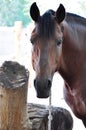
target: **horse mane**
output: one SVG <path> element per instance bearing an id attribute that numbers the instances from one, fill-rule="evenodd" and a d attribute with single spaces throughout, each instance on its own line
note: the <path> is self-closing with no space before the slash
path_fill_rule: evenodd
<path id="1" fill-rule="evenodd" d="M 40 18 L 38 22 L 38 32 L 39 36 L 45 38 L 49 38 L 53 36 L 54 35 L 55 27 L 55 20 L 53 18 L 54 11 L 53 10 L 49 10 L 43 14 Z"/>
<path id="2" fill-rule="evenodd" d="M 86 18 L 83 17 L 76 14 L 71 13 L 67 13 L 65 21 L 66 20 L 68 22 L 73 22 L 73 21 L 79 24 L 82 24 L 86 26 Z"/>
<path id="3" fill-rule="evenodd" d="M 55 34 L 55 20 L 53 16 L 54 16 L 55 12 L 53 10 L 49 10 L 47 11 L 41 16 L 40 17 L 38 23 L 38 35 L 43 38 L 48 38 L 46 39 L 53 37 Z M 77 23 L 75 24 L 80 24 L 81 26 L 81 24 L 86 26 L 86 18 L 80 16 L 72 13 L 67 13 L 66 16 L 65 20 L 70 24 L 72 24 L 70 25 Z"/>

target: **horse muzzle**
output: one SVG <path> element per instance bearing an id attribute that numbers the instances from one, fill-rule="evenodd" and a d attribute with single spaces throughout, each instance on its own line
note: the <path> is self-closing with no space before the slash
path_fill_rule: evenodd
<path id="1" fill-rule="evenodd" d="M 37 96 L 39 98 L 48 98 L 50 96 L 50 92 L 52 81 L 49 79 L 45 79 L 39 78 L 41 79 L 37 78 L 34 80 L 34 86 L 36 90 Z"/>

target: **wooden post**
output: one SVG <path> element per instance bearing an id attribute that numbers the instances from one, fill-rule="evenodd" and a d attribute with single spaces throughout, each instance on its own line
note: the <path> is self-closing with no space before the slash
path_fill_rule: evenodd
<path id="1" fill-rule="evenodd" d="M 16 61 L 20 61 L 21 55 L 21 40 L 22 26 L 22 21 L 16 21 L 15 24 L 14 28 L 15 34 L 15 38 L 16 50 L 15 59 Z"/>
<path id="2" fill-rule="evenodd" d="M 25 67 L 20 65 L 16 62 L 7 61 L 9 62 L 5 62 L 0 69 L 0 130 L 27 130 L 24 128 L 24 124 L 27 116 L 26 117 L 27 111 L 27 93 L 28 81 L 29 75 L 28 71 L 24 68 Z"/>

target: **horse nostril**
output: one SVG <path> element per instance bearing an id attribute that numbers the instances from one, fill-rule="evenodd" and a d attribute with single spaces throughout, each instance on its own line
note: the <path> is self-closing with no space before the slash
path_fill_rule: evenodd
<path id="1" fill-rule="evenodd" d="M 40 81 L 36 79 L 34 79 L 34 85 L 35 89 L 44 89 L 45 88 L 50 89 L 51 88 L 51 84 L 52 84 L 50 79 L 42 80 Z"/>
<path id="2" fill-rule="evenodd" d="M 52 85 L 52 81 L 50 79 L 46 78 L 39 78 L 41 79 L 36 78 L 35 80 L 34 78 L 34 85 L 37 95 L 38 98 L 45 98 L 49 97 L 50 93 L 51 85 Z"/>
<path id="3" fill-rule="evenodd" d="M 48 80 L 48 88 L 51 88 L 51 80 Z"/>

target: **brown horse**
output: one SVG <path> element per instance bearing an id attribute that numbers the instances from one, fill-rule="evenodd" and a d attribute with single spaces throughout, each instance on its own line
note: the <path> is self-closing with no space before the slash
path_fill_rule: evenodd
<path id="1" fill-rule="evenodd" d="M 48 97 L 50 93 L 50 89 L 52 84 L 52 80 L 53 76 L 56 71 L 60 73 L 60 74 L 64 80 L 64 97 L 66 101 L 76 116 L 82 120 L 86 128 L 86 76 L 86 26 L 86 19 L 74 14 L 68 13 L 67 14 L 64 7 L 61 3 L 58 9 L 56 11 L 50 10 L 46 12 L 41 16 L 40 17 L 40 12 L 38 7 L 37 7 L 36 3 L 33 3 L 30 9 L 30 14 L 32 18 L 35 23 L 35 27 L 31 35 L 31 43 L 33 44 L 32 59 L 32 64 L 34 69 L 36 73 L 36 77 L 34 81 L 34 85 L 37 92 L 37 97 L 42 98 L 46 98 Z"/>

